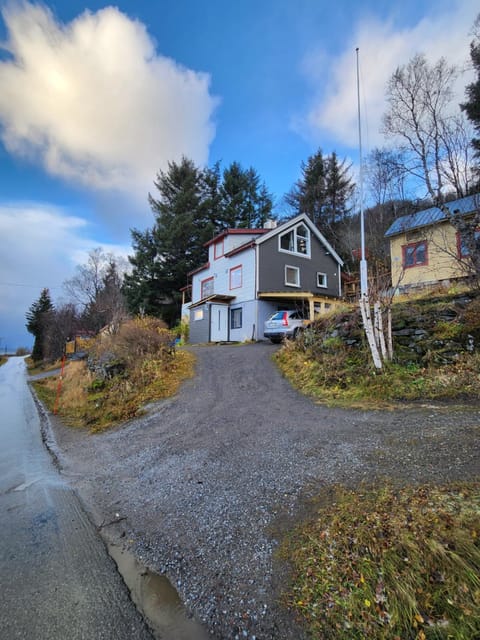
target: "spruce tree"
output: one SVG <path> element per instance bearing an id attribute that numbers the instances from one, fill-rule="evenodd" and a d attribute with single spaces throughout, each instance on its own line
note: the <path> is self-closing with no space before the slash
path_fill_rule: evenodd
<path id="1" fill-rule="evenodd" d="M 474 25 L 476 36 L 470 47 L 470 55 L 476 77 L 474 81 L 466 87 L 466 93 L 468 100 L 460 106 L 466 113 L 468 118 L 472 123 L 477 135 L 472 141 L 472 146 L 474 147 L 476 157 L 480 162 L 480 15 L 479 13 Z"/>
<path id="2" fill-rule="evenodd" d="M 32 304 L 26 314 L 26 328 L 34 337 L 34 344 L 32 352 L 32 359 L 36 362 L 42 361 L 44 357 L 44 339 L 46 334 L 48 317 L 50 312 L 54 310 L 50 295 L 48 288 L 44 288 L 41 293 L 39 299 Z"/>

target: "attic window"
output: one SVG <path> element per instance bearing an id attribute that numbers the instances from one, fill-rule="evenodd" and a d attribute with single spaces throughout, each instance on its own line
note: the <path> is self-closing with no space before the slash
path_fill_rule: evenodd
<path id="1" fill-rule="evenodd" d="M 297 225 L 290 230 L 284 233 L 279 236 L 279 250 L 281 251 L 298 255 L 305 257 L 310 257 L 310 230 L 302 223 Z"/>

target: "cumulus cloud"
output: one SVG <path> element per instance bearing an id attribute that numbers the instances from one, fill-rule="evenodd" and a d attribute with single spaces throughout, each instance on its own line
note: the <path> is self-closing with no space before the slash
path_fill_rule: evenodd
<path id="1" fill-rule="evenodd" d="M 183 154 L 202 166 L 208 161 L 208 150 L 215 133 L 212 117 L 218 100 L 210 94 L 210 76 L 182 67 L 171 59 L 158 54 L 155 45 L 143 24 L 110 6 L 95 13 L 87 11 L 68 24 L 60 24 L 47 7 L 26 3 L 9 5 L 2 13 L 9 37 L 5 46 L 10 55 L 0 63 L 0 118 L 2 139 L 9 152 L 39 160 L 49 173 L 97 190 L 114 189 L 144 197 L 157 171 L 166 167 L 168 161 L 178 161 Z"/>
<path id="2" fill-rule="evenodd" d="M 393 20 L 383 22 L 375 18 L 365 19 L 357 25 L 352 38 L 339 56 L 332 57 L 322 50 L 310 52 L 303 61 L 303 72 L 313 87 L 314 97 L 307 113 L 295 119 L 293 126 L 296 130 L 319 141 L 327 139 L 354 148 L 358 141 L 356 71 L 355 49 L 359 46 L 362 121 L 367 137 L 367 144 L 372 147 L 383 143 L 380 128 L 382 116 L 385 110 L 385 91 L 386 83 L 396 67 L 408 63 L 415 53 L 424 53 L 431 63 L 436 62 L 442 56 L 461 69 L 465 69 L 468 56 L 471 29 L 479 8 L 473 0 L 458 0 L 451 4 L 448 12 L 432 5 L 432 14 L 411 27 L 398 28 Z M 464 97 L 464 88 L 469 76 L 464 75 L 458 78 L 456 89 L 459 103 Z"/>
<path id="3" fill-rule="evenodd" d="M 59 301 L 64 295 L 63 282 L 74 274 L 76 266 L 86 262 L 89 250 L 101 244 L 91 238 L 89 224 L 82 218 L 70 215 L 60 207 L 26 203 L 0 204 L 0 237 L 2 241 L 2 259 L 0 263 L 0 330 L 3 344 L 13 347 L 32 342 L 32 338 L 25 331 L 25 313 L 33 301 L 38 298 L 43 287 L 51 288 L 52 299 Z M 104 251 L 119 256 L 127 256 L 130 247 L 119 245 L 103 244 Z"/>

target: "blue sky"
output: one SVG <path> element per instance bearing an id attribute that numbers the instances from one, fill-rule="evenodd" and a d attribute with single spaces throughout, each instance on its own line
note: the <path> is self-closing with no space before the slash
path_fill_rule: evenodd
<path id="1" fill-rule="evenodd" d="M 304 0 L 241 0 L 233 4 L 224 0 L 118 1 L 114 6 L 95 1 L 58 0 L 40 4 L 0 0 L 2 15 L 0 23 L 0 235 L 0 350 L 32 343 L 24 329 L 25 312 L 46 285 L 58 303 L 64 298 L 61 283 L 72 275 L 76 265 L 85 261 L 87 252 L 97 246 L 122 255 L 129 253 L 130 227 L 145 228 L 154 222 L 146 200 L 157 171 L 186 154 L 200 166 L 220 160 L 225 167 L 234 160 L 256 169 L 278 202 L 299 176 L 301 162 L 321 147 L 326 154 L 333 151 L 355 163 L 357 155 L 355 48 L 360 48 L 364 152 L 384 143 L 379 132 L 385 83 L 397 65 L 405 64 L 416 52 L 424 52 L 432 62 L 443 56 L 462 67 L 467 63 L 471 27 L 480 7 L 474 0 L 405 0 L 401 3 Z M 467 75 L 458 80 L 458 94 L 461 101 Z"/>

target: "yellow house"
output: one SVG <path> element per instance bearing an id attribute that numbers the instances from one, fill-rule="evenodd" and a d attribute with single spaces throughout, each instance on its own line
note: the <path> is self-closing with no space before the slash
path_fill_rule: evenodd
<path id="1" fill-rule="evenodd" d="M 480 196 L 468 196 L 445 204 L 450 214 L 436 207 L 431 208 L 398 218 L 390 227 L 385 235 L 390 241 L 390 246 L 392 277 L 392 285 L 402 290 L 415 287 L 433 286 L 439 284 L 447 284 L 465 278 L 472 273 L 471 248 L 467 248 L 464 238 L 450 222 L 450 216 L 461 216 L 468 219 L 479 215 Z M 480 229 L 475 232 L 476 248 L 477 252 L 480 235 Z"/>

